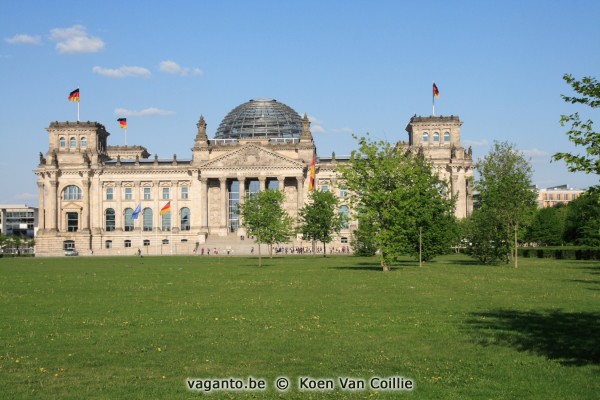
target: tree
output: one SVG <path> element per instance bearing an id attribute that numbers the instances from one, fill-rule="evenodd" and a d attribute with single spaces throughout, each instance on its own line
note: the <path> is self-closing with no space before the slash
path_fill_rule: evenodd
<path id="1" fill-rule="evenodd" d="M 466 251 L 467 254 L 477 259 L 484 264 L 495 264 L 507 260 L 509 249 L 509 243 L 506 239 L 506 232 L 502 221 L 492 209 L 483 207 L 474 211 L 467 221 L 466 219 L 465 234 L 468 241 Z"/>
<path id="2" fill-rule="evenodd" d="M 577 146 L 582 146 L 586 148 L 586 155 L 577 155 L 562 152 L 556 153 L 553 157 L 554 161 L 563 159 L 566 163 L 570 172 L 581 171 L 588 173 L 600 174 L 600 133 L 593 130 L 593 123 L 591 120 L 581 121 L 578 111 L 573 114 L 569 115 L 562 115 L 560 121 L 562 127 L 570 123 L 570 129 L 567 133 L 569 140 Z M 565 102 L 573 104 L 582 104 L 594 108 L 600 107 L 600 84 L 595 78 L 589 77 L 583 77 L 581 81 L 577 80 L 570 74 L 565 74 L 563 78 L 581 97 L 574 97 L 561 95 Z"/>
<path id="3" fill-rule="evenodd" d="M 565 223 L 566 209 L 566 205 L 560 203 L 553 207 L 542 208 L 536 211 L 532 222 L 528 229 L 526 236 L 527 241 L 544 245 L 551 245 L 549 246 L 560 245 L 563 243 L 563 235 Z"/>
<path id="4" fill-rule="evenodd" d="M 352 152 L 349 163 L 338 168 L 342 178 L 350 191 L 350 199 L 354 210 L 360 210 L 361 220 L 371 223 L 372 227 L 368 228 L 372 233 L 373 243 L 379 251 L 380 261 L 383 271 L 389 271 L 390 263 L 397 260 L 400 255 L 407 254 L 419 257 L 419 239 L 423 238 L 423 256 L 429 259 L 441 253 L 450 243 L 443 243 L 447 236 L 444 231 L 449 228 L 446 223 L 453 220 L 453 201 L 446 194 L 446 184 L 432 171 L 432 167 L 422 154 L 415 154 L 409 150 L 382 141 L 376 142 L 364 137 L 358 139 L 359 149 Z"/>
<path id="5" fill-rule="evenodd" d="M 567 206 L 567 211 L 564 236 L 565 241 L 579 245 L 596 246 L 600 246 L 600 193 L 597 191 L 592 191 L 581 194 L 577 199 L 570 202 Z"/>
<path id="6" fill-rule="evenodd" d="M 272 259 L 272 248 L 273 244 L 289 241 L 289 237 L 293 235 L 293 219 L 287 214 L 283 208 L 283 203 L 284 197 L 283 192 L 276 190 L 265 190 L 251 195 L 246 198 L 244 203 L 239 205 L 239 213 L 242 217 L 243 224 L 246 228 L 248 234 L 255 237 L 258 245 L 259 263 L 260 267 L 262 263 L 260 244 L 264 243 L 269 245 L 270 256 Z"/>
<path id="7" fill-rule="evenodd" d="M 333 238 L 333 233 L 339 233 L 346 222 L 346 217 L 339 212 L 339 201 L 333 193 L 326 191 L 312 190 L 309 195 L 309 202 L 299 211 L 300 221 L 301 222 L 300 229 L 304 240 L 320 241 L 323 245 L 323 256 L 326 257 L 326 243 L 330 243 Z"/>
<path id="8" fill-rule="evenodd" d="M 532 169 L 528 161 L 511 144 L 495 142 L 492 151 L 475 165 L 480 177 L 475 183 L 475 190 L 480 192 L 482 219 L 486 219 L 492 222 L 496 221 L 504 227 L 504 234 L 492 243 L 492 247 L 506 247 L 508 253 L 513 253 L 514 266 L 518 268 L 517 247 L 519 228 L 524 228 L 530 220 L 536 208 L 536 193 L 532 188 L 531 178 L 532 174 Z M 504 259 L 508 262 L 510 257 L 508 256 Z"/>
<path id="9" fill-rule="evenodd" d="M 367 219 L 366 215 L 359 210 L 356 214 L 357 228 L 352 232 L 351 243 L 354 256 L 374 256 L 377 251 L 377 247 L 374 241 L 374 226 L 373 221 Z"/>

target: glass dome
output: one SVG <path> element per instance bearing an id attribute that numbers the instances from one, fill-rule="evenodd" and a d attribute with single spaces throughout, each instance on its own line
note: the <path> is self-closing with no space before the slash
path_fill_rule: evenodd
<path id="1" fill-rule="evenodd" d="M 219 126 L 215 135 L 215 139 L 263 138 L 299 138 L 301 133 L 302 121 L 298 113 L 290 107 L 273 99 L 253 99 L 238 106 L 229 113 L 223 120 Z"/>

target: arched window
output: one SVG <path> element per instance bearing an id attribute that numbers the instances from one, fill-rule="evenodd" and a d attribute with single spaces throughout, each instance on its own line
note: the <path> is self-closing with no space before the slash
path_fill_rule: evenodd
<path id="1" fill-rule="evenodd" d="M 75 137 L 71 137 L 69 141 L 70 144 L 68 145 L 72 148 L 76 148 L 76 141 Z"/>
<path id="2" fill-rule="evenodd" d="M 105 243 L 105 248 L 108 249 L 112 248 L 112 240 L 106 240 Z"/>
<path id="3" fill-rule="evenodd" d="M 124 247 L 126 248 L 130 248 L 131 246 L 131 240 L 124 240 Z"/>
<path id="4" fill-rule="evenodd" d="M 162 231 L 170 231 L 171 229 L 171 212 L 167 212 L 162 215 Z"/>
<path id="5" fill-rule="evenodd" d="M 183 231 L 189 231 L 190 229 L 190 209 L 186 207 L 180 209 L 180 229 Z"/>
<path id="6" fill-rule="evenodd" d="M 66 200 L 81 200 L 81 189 L 78 187 L 74 185 L 69 185 L 64 189 L 63 194 L 63 199 Z"/>
<path id="7" fill-rule="evenodd" d="M 439 134 L 438 132 L 434 132 L 433 137 L 433 142 L 439 142 Z"/>
<path id="8" fill-rule="evenodd" d="M 344 218 L 344 222 L 343 223 L 342 228 L 348 228 L 348 223 L 349 209 L 347 206 L 343 205 L 339 208 L 339 214 Z"/>
<path id="9" fill-rule="evenodd" d="M 429 136 L 428 132 L 423 132 L 422 137 L 422 142 L 427 142 L 429 138 Z"/>
<path id="10" fill-rule="evenodd" d="M 444 142 L 450 142 L 450 133 L 448 132 L 444 132 Z"/>
<path id="11" fill-rule="evenodd" d="M 65 137 L 60 137 L 59 140 L 59 147 L 64 148 L 66 145 L 66 141 Z"/>
<path id="12" fill-rule="evenodd" d="M 80 140 L 80 145 L 82 148 L 86 148 L 87 146 L 87 141 L 86 137 L 82 137 Z"/>
<path id="13" fill-rule="evenodd" d="M 129 208 L 126 208 L 124 212 L 124 231 L 133 231 L 134 227 L 133 218 L 132 219 L 133 213 L 133 209 Z"/>
<path id="14" fill-rule="evenodd" d="M 143 231 L 152 231 L 153 225 L 153 212 L 151 208 L 144 208 L 143 211 Z"/>
<path id="15" fill-rule="evenodd" d="M 115 213 L 114 209 L 110 208 L 107 208 L 105 212 L 105 230 L 108 231 L 114 231 L 115 229 Z"/>

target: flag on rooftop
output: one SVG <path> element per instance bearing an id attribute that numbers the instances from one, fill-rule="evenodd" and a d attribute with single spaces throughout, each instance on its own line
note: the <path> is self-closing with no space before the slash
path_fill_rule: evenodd
<path id="1" fill-rule="evenodd" d="M 439 97 L 439 91 L 437 86 L 434 82 L 433 84 L 433 89 L 432 87 L 433 92 L 433 96 L 435 97 Z"/>
<path id="2" fill-rule="evenodd" d="M 70 93 L 68 99 L 71 102 L 79 102 L 80 100 L 80 92 L 79 87 L 71 92 Z"/>
<path id="3" fill-rule="evenodd" d="M 120 128 L 125 129 L 127 128 L 127 119 L 125 118 L 119 118 L 118 120 Z"/>

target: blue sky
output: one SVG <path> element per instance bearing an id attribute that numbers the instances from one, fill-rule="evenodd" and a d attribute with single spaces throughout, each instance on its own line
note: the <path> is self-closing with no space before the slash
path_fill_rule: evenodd
<path id="1" fill-rule="evenodd" d="M 347 154 L 356 147 L 351 133 L 394 141 L 407 139 L 405 128 L 412 115 L 431 115 L 431 81 L 438 85 L 441 97 L 436 100 L 436 115 L 459 115 L 463 123 L 461 134 L 463 145 L 472 146 L 475 159 L 486 155 L 494 140 L 511 142 L 529 158 L 535 171 L 532 180 L 542 188 L 565 183 L 580 189 L 598 183 L 597 176 L 569 173 L 563 162 L 550 162 L 551 155 L 559 151 L 576 151 L 559 123 L 560 115 L 576 111 L 600 123 L 600 113 L 564 103 L 559 94 L 571 94 L 562 74 L 599 77 L 600 1 L 349 1 L 101 1 L 18 1 L 0 2 L 0 184 L 0 203 L 37 204 L 37 188 L 32 170 L 36 168 L 39 152 L 47 152 L 47 128 L 51 121 L 76 121 L 77 105 L 67 101 L 68 92 L 81 88 L 80 119 L 101 122 L 111 133 L 109 145 L 124 144 L 124 133 L 116 121 L 120 116 L 128 118 L 127 143 L 143 145 L 160 158 L 190 159 L 198 118 L 204 115 L 211 138 L 224 116 L 236 106 L 258 96 L 273 98 L 310 117 L 318 155 Z"/>

